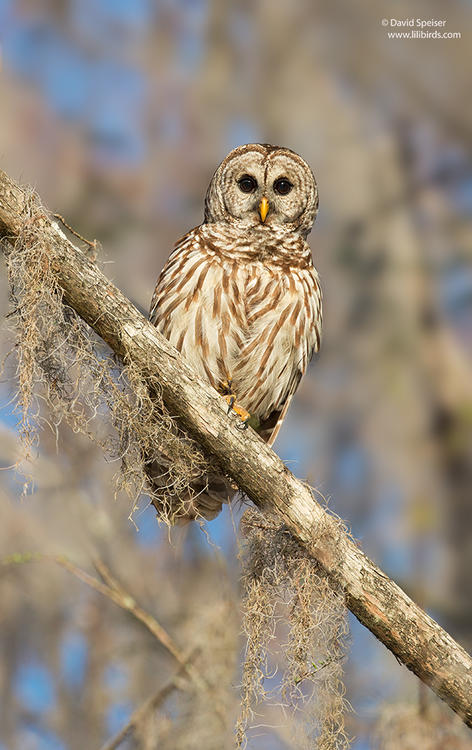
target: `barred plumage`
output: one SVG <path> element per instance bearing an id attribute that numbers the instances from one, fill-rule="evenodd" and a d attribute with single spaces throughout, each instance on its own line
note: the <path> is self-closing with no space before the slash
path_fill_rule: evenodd
<path id="1" fill-rule="evenodd" d="M 287 408 L 312 355 L 319 348 L 321 331 L 321 289 L 306 238 L 315 217 L 318 203 L 316 185 L 310 169 L 300 157 L 287 149 L 253 144 L 232 151 L 217 170 L 208 190 L 204 223 L 192 230 L 179 241 L 161 273 L 151 302 L 150 319 L 205 380 L 222 393 L 229 380 L 238 405 L 258 419 L 260 435 L 270 444 L 274 442 Z M 210 486 L 193 488 L 196 497 L 186 499 L 184 517 L 215 516 L 234 491 L 228 483 L 223 487 L 221 478 L 212 478 Z M 258 186 L 253 191 L 242 190 L 241 180 L 250 179 Z M 288 193 L 276 193 L 282 179 L 291 184 Z M 267 203 L 266 217 L 262 207 L 264 199 Z"/>

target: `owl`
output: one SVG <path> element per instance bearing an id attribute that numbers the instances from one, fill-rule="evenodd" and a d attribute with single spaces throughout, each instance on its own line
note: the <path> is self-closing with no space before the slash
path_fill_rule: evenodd
<path id="1" fill-rule="evenodd" d="M 253 426 L 269 445 L 273 444 L 293 396 L 314 352 L 319 350 L 322 318 L 322 299 L 319 280 L 306 239 L 313 225 L 318 207 L 317 185 L 311 169 L 299 155 L 289 149 L 265 144 L 246 144 L 231 151 L 214 173 L 206 194 L 203 222 L 178 241 L 157 282 L 150 307 L 150 320 L 188 362 L 198 374 L 222 395 L 240 427 Z M 196 482 L 176 504 L 174 519 L 214 518 L 235 493 L 234 485 L 224 476 L 215 475 Z M 165 467 L 154 466 L 152 472 L 154 484 L 165 474 Z"/>

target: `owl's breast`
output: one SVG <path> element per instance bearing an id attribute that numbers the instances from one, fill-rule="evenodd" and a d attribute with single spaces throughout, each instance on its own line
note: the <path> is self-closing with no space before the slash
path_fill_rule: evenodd
<path id="1" fill-rule="evenodd" d="M 254 257 L 245 261 L 216 253 L 211 245 L 204 248 L 195 241 L 188 248 L 188 252 L 171 257 L 161 276 L 156 289 L 152 319 L 161 333 L 178 349 L 200 375 L 217 389 L 221 389 L 223 382 L 231 377 L 238 402 L 250 412 L 262 418 L 284 401 L 306 367 L 312 350 L 317 347 L 321 317 L 320 297 L 314 269 L 285 269 L 280 262 L 262 261 Z"/>

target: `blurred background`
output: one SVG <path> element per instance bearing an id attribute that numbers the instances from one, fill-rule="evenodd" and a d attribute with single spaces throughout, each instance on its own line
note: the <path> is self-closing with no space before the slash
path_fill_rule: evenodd
<path id="1" fill-rule="evenodd" d="M 311 163 L 319 184 L 320 212 L 310 241 L 325 293 L 323 349 L 305 378 L 274 448 L 293 471 L 318 489 L 375 561 L 467 648 L 472 648 L 472 449 L 472 203 L 470 65 L 472 6 L 465 0 L 357 0 L 240 1 L 222 0 L 0 0 L 1 77 L 0 166 L 14 178 L 34 186 L 50 209 L 60 212 L 79 233 L 102 244 L 99 260 L 105 273 L 145 312 L 156 278 L 176 239 L 201 221 L 205 189 L 218 162 L 237 144 L 258 141 L 289 146 Z M 146 730 L 121 748 L 231 748 L 231 729 L 237 710 L 241 655 L 239 612 L 238 508 L 207 524 L 208 537 L 193 526 L 171 542 L 145 501 L 131 524 L 127 498 L 114 497 L 112 477 L 118 469 L 93 444 L 63 428 L 59 446 L 46 428 L 33 465 L 34 491 L 22 498 L 23 477 L 13 470 L 1 471 L 0 556 L 28 551 L 67 555 L 87 570 L 98 553 L 130 593 L 163 624 L 183 650 L 198 645 L 206 655 L 199 666 L 219 688 L 228 718 L 225 735 L 200 704 L 164 701 Z M 47 562 L 4 568 L 0 576 L 0 750 L 70 750 L 100 747 L 175 670 L 175 662 L 131 617 L 63 570 Z M 350 650 L 346 663 L 346 696 L 355 710 L 346 719 L 355 750 L 383 747 L 407 748 L 415 717 L 433 712 L 434 698 L 380 643 L 352 617 Z M 13 465 L 21 454 L 11 401 L 16 389 L 11 363 L 1 382 L 0 455 L 3 468 Z M 389 39 L 382 18 L 446 19 L 445 31 L 462 33 L 460 39 Z M 249 735 L 250 748 L 293 748 L 291 728 L 273 708 Z M 472 748 L 470 732 L 449 746 L 436 729 L 415 748 Z M 409 721 L 389 723 L 392 745 L 379 731 L 399 701 L 410 705 Z M 0 277 L 2 314 L 9 310 L 4 272 Z M 2 327 L 2 353 L 12 347 L 12 334 Z"/>

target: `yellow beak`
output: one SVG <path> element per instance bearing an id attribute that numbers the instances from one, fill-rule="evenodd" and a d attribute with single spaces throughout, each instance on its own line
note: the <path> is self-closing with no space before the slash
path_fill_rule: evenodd
<path id="1" fill-rule="evenodd" d="M 259 211 L 262 223 L 266 221 L 265 220 L 269 211 L 269 203 L 267 198 L 263 197 L 260 202 L 259 207 Z"/>

